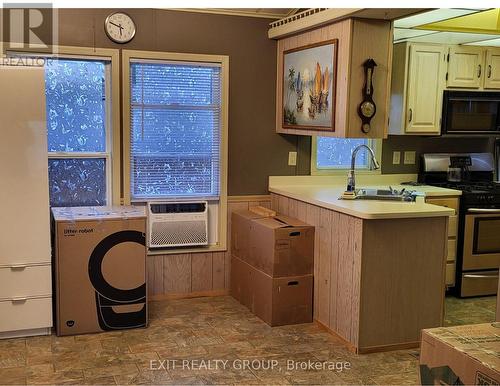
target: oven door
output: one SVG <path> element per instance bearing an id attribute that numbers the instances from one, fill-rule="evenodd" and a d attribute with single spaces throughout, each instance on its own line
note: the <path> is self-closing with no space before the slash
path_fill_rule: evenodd
<path id="1" fill-rule="evenodd" d="M 468 208 L 465 218 L 465 222 L 463 252 L 463 262 L 462 271 L 493 269 L 498 269 L 500 265 L 500 209 L 480 208 Z"/>

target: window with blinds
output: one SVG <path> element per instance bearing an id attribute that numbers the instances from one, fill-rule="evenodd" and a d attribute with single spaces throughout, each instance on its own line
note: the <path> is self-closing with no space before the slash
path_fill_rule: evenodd
<path id="1" fill-rule="evenodd" d="M 131 152 L 130 156 L 131 170 L 131 195 L 133 199 L 184 197 L 218 198 L 220 191 L 221 94 L 221 65 L 212 63 L 193 63 L 134 60 L 130 62 L 130 88 Z"/>

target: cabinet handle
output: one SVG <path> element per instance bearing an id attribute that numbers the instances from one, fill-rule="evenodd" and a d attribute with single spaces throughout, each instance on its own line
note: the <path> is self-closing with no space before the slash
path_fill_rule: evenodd
<path id="1" fill-rule="evenodd" d="M 12 270 L 23 270 L 27 268 L 27 265 L 23 264 L 18 264 L 14 265 L 11 265 L 10 268 Z"/>
<path id="2" fill-rule="evenodd" d="M 409 115 L 408 122 L 411 122 L 412 120 L 412 110 L 410 107 L 409 111 Z"/>
<path id="3" fill-rule="evenodd" d="M 491 65 L 488 65 L 488 72 L 487 77 L 490 78 L 491 78 Z"/>
<path id="4" fill-rule="evenodd" d="M 481 72 L 481 65 L 478 65 L 478 73 L 477 77 L 480 78 L 481 74 L 482 70 Z"/>
<path id="5" fill-rule="evenodd" d="M 11 302 L 15 304 L 16 303 L 23 303 L 27 301 L 28 300 L 27 297 L 15 297 L 17 298 L 13 298 L 12 297 Z"/>

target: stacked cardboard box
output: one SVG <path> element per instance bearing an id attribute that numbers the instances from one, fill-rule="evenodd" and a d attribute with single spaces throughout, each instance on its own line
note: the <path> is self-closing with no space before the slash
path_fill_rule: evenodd
<path id="1" fill-rule="evenodd" d="M 231 274 L 231 295 L 271 326 L 312 322 L 312 316 L 314 227 L 286 216 L 267 217 L 250 211 L 235 211 L 232 215 L 231 240 L 232 263 Z"/>
<path id="2" fill-rule="evenodd" d="M 458 326 L 423 330 L 420 358 L 420 373 L 422 385 L 432 384 L 465 385 L 500 385 L 500 323 L 488 323 L 483 324 Z"/>

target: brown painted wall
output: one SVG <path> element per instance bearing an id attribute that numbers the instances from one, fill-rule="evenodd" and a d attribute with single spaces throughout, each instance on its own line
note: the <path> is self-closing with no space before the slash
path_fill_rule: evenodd
<path id="1" fill-rule="evenodd" d="M 493 140 L 486 138 L 456 138 L 434 137 L 393 136 L 383 141 L 382 154 L 382 174 L 412 173 L 418 173 L 420 155 L 425 153 L 480 152 L 493 152 Z M 403 165 L 403 151 L 416 151 L 416 165 Z M 397 165 L 392 165 L 392 155 L 393 151 L 401 151 L 401 164 Z"/>
<path id="2" fill-rule="evenodd" d="M 290 175 L 296 173 L 296 168 L 287 165 L 289 151 L 296 151 L 298 139 L 276 134 L 274 130 L 275 115 L 276 41 L 268 39 L 267 34 L 269 19 L 182 12 L 150 9 L 130 9 L 124 10 L 133 17 L 137 26 L 137 34 L 130 43 L 123 45 L 113 43 L 106 37 L 103 26 L 105 18 L 113 9 L 59 9 L 59 45 L 90 46 L 110 48 L 229 55 L 230 61 L 229 140 L 229 195 L 260 194 L 267 194 L 267 179 L 269 175 Z"/>
<path id="3" fill-rule="evenodd" d="M 133 41 L 124 45 L 115 44 L 106 37 L 103 26 L 105 17 L 115 10 L 109 9 L 59 9 L 59 44 L 66 45 L 145 50 L 230 55 L 229 144 L 229 195 L 267 194 L 267 180 L 269 175 L 306 175 L 310 173 L 311 138 L 280 135 L 275 133 L 276 42 L 267 38 L 269 19 L 183 12 L 151 9 L 130 9 L 126 10 L 134 19 L 137 25 L 137 34 Z M 437 138 L 393 136 L 383 141 L 382 170 L 383 174 L 398 173 L 418 173 L 418 165 L 392 165 L 392 151 L 416 150 L 418 158 L 424 152 L 455 152 L 492 151 L 492 143 L 486 139 Z M 288 151 L 298 151 L 298 163 L 296 167 L 287 166 Z"/>

